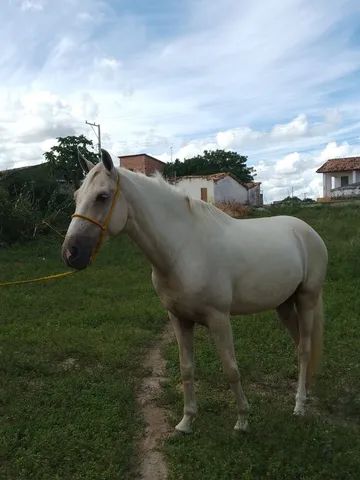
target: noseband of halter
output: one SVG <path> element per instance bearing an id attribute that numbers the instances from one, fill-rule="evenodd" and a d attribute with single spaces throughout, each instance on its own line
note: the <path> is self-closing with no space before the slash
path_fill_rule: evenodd
<path id="1" fill-rule="evenodd" d="M 91 257 L 91 261 L 94 260 L 102 244 L 110 222 L 115 205 L 120 193 L 120 177 L 118 173 L 117 175 L 116 189 L 113 196 L 111 205 L 109 210 L 102 224 L 96 220 L 90 217 L 80 214 L 74 213 L 70 218 L 79 218 L 87 221 L 95 225 L 100 228 L 100 232 L 98 240 L 96 245 L 92 253 Z"/>

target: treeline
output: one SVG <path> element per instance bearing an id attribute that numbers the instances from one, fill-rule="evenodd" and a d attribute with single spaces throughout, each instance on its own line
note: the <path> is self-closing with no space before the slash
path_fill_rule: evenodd
<path id="1" fill-rule="evenodd" d="M 192 175 L 208 175 L 223 172 L 230 173 L 236 176 L 241 181 L 246 183 L 247 182 L 253 181 L 256 174 L 254 168 L 247 166 L 247 156 L 241 155 L 233 151 L 218 150 L 211 151 L 205 150 L 202 155 L 198 155 L 181 161 L 177 159 L 173 162 L 167 163 L 164 170 L 164 177 L 171 178 Z"/>
<path id="2" fill-rule="evenodd" d="M 58 182 L 48 163 L 37 166 L 6 172 L 0 177 L 0 246 L 6 246 L 15 242 L 28 240 L 49 230 L 48 223 L 61 228 L 65 225 L 73 208 L 73 204 L 71 192 L 68 186 Z"/>
<path id="3" fill-rule="evenodd" d="M 34 166 L 0 172 L 0 246 L 6 246 L 15 242 L 19 242 L 33 238 L 37 235 L 49 232 L 50 225 L 58 229 L 64 229 L 68 225 L 70 216 L 74 209 L 73 194 L 74 190 L 79 187 L 83 173 L 78 161 L 78 149 L 90 160 L 97 161 L 99 157 L 87 149 L 93 147 L 92 141 L 82 135 L 78 136 L 58 137 L 57 144 L 44 154 L 46 163 Z"/>

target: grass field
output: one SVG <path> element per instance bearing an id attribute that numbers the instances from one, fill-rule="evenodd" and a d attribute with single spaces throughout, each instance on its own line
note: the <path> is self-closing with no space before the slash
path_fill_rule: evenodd
<path id="1" fill-rule="evenodd" d="M 9 480 L 106 480 L 131 479 L 136 457 L 134 447 L 136 438 L 144 429 L 136 407 L 134 389 L 142 377 L 141 359 L 147 347 L 157 339 L 164 325 L 165 315 L 151 287 L 149 266 L 139 251 L 122 237 L 106 245 L 93 267 L 72 277 L 47 284 L 0 289 L 0 479 Z M 360 478 L 360 235 L 360 208 L 324 206 L 300 210 L 298 214 L 316 228 L 326 241 L 330 255 L 330 265 L 325 294 L 326 317 L 324 361 L 307 417 L 298 419 L 292 416 L 297 371 L 295 351 L 287 334 L 279 325 L 273 312 L 233 319 L 237 355 L 245 389 L 251 404 L 251 430 L 246 436 L 232 432 L 236 416 L 234 404 L 206 330 L 198 329 L 196 342 L 199 415 L 194 425 L 194 435 L 170 438 L 165 445 L 171 479 L 222 479 L 327 480 Z M 27 278 L 61 270 L 58 240 L 49 237 L 37 242 L 0 251 L 0 279 Z M 176 344 L 171 344 L 167 351 L 169 382 L 160 401 L 170 410 L 170 422 L 173 426 L 181 416 L 182 402 Z"/>
<path id="2" fill-rule="evenodd" d="M 150 268 L 139 252 L 123 237 L 110 243 L 98 258 L 95 266 L 72 277 L 42 285 L 0 288 L 0 480 L 7 480 L 80 480 L 120 479 L 129 478 L 135 458 L 134 443 L 136 436 L 143 428 L 134 400 L 134 387 L 142 376 L 141 361 L 146 347 L 163 328 L 165 316 L 150 284 Z M 0 251 L 0 265 L 1 279 L 26 278 L 47 274 L 63 269 L 59 259 L 59 243 L 57 239 L 46 238 L 38 242 Z"/>
<path id="3" fill-rule="evenodd" d="M 175 437 L 168 441 L 166 448 L 171 471 L 171 479 L 191 480 L 199 478 L 210 480 L 250 479 L 301 480 L 360 479 L 360 209 L 348 207 L 304 208 L 296 214 L 315 227 L 327 243 L 330 255 L 330 264 L 325 293 L 326 318 L 325 333 L 325 348 L 322 369 L 305 419 L 292 416 L 297 373 L 295 352 L 288 335 L 281 327 L 274 312 L 232 319 L 238 360 L 245 390 L 251 405 L 250 432 L 245 435 L 231 432 L 236 419 L 235 406 L 207 332 L 199 327 L 196 341 L 199 412 L 192 436 Z M 166 390 L 163 401 L 171 408 L 173 425 L 181 417 L 182 406 L 176 346 L 172 345 L 167 353 L 171 381 Z"/>

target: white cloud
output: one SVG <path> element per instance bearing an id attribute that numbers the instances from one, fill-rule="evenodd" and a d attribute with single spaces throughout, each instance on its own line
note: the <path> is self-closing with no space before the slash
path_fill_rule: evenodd
<path id="1" fill-rule="evenodd" d="M 0 128 L 2 132 L 2 139 L 6 141 L 1 150 L 0 159 L 0 170 L 14 166 L 21 166 L 31 163 L 38 163 L 43 160 L 42 153 L 56 143 L 55 137 L 80 133 L 83 128 L 79 128 L 82 122 L 77 117 L 71 105 L 54 94 L 48 91 L 20 91 L 9 96 L 0 96 L 0 109 L 6 113 L 0 120 Z"/>
<path id="2" fill-rule="evenodd" d="M 21 10 L 26 11 L 42 11 L 45 3 L 44 0 L 22 0 L 20 4 L 20 6 Z"/>
<path id="3" fill-rule="evenodd" d="M 225 149 L 232 148 L 236 148 L 247 143 L 254 142 L 261 142 L 262 138 L 266 137 L 266 133 L 252 130 L 250 127 L 241 127 L 232 129 L 225 131 L 219 132 L 216 136 L 216 140 L 219 148 Z"/>
<path id="4" fill-rule="evenodd" d="M 275 172 L 278 174 L 285 175 L 295 173 L 297 170 L 300 159 L 300 156 L 298 152 L 294 152 L 287 155 L 283 158 L 277 161 L 275 165 Z"/>
<path id="5" fill-rule="evenodd" d="M 351 150 L 352 150 L 348 143 L 343 143 L 339 145 L 335 142 L 331 142 L 326 145 L 326 146 L 321 152 L 318 158 L 323 163 L 327 161 L 328 159 L 335 158 L 345 157 L 351 155 Z"/>
<path id="6" fill-rule="evenodd" d="M 112 70 L 116 70 L 122 66 L 122 62 L 112 57 L 104 57 L 99 60 L 95 63 L 101 68 L 103 68 Z"/>
<path id="7" fill-rule="evenodd" d="M 250 0 L 236 0 L 164 3 L 159 11 L 154 8 L 150 14 L 144 9 L 98 0 L 66 0 L 62 9 L 51 9 L 45 0 L 18 0 L 3 3 L 0 60 L 0 131 L 2 140 L 0 166 L 17 161 L 38 162 L 43 150 L 56 136 L 74 133 L 92 133 L 84 124 L 85 119 L 101 122 L 104 143 L 115 155 L 144 151 L 168 160 L 173 145 L 173 157 L 185 158 L 202 153 L 204 149 L 220 148 L 236 150 L 249 156 L 249 164 L 256 166 L 269 198 L 283 197 L 289 183 L 300 189 L 309 186 L 315 193 L 316 185 L 314 170 L 328 156 L 351 154 L 359 142 L 360 129 L 356 74 L 360 67 L 360 58 L 355 36 L 359 9 L 357 0 L 340 0 L 336 2 L 301 0 L 269 0 L 266 7 Z"/>
<path id="8" fill-rule="evenodd" d="M 287 139 L 295 137 L 304 136 L 308 131 L 308 123 L 307 118 L 305 114 L 299 114 L 295 119 L 290 122 L 286 124 L 279 124 L 274 126 L 272 130 L 270 135 L 276 139 Z"/>

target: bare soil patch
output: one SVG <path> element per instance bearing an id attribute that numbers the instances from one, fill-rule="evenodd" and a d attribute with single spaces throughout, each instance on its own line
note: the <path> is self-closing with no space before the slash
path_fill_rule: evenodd
<path id="1" fill-rule="evenodd" d="M 166 328 L 159 342 L 151 348 L 146 357 L 143 365 L 145 370 L 149 372 L 144 378 L 137 395 L 137 400 L 143 415 L 146 426 L 144 434 L 140 440 L 138 447 L 138 453 L 140 460 L 140 465 L 138 474 L 138 478 L 142 480 L 166 480 L 168 472 L 165 460 L 161 450 L 163 440 L 170 434 L 170 428 L 167 420 L 168 416 L 164 407 L 158 405 L 158 400 L 161 394 L 163 384 L 167 381 L 166 374 L 166 363 L 162 355 L 162 350 L 166 344 L 172 340 L 173 336 L 170 323 Z"/>

